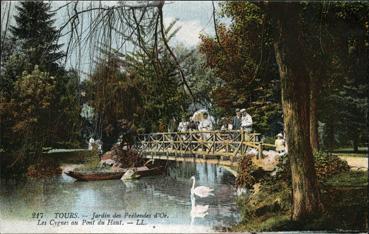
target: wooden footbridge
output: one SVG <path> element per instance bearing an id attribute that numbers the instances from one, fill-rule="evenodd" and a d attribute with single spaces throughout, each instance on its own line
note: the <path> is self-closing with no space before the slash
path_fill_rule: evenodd
<path id="1" fill-rule="evenodd" d="M 261 142 L 260 135 L 259 133 L 247 133 L 242 130 L 230 130 L 222 131 L 199 131 L 177 132 L 167 132 L 143 134 L 138 135 L 136 143 L 134 147 L 146 158 L 179 161 L 204 162 L 228 166 L 236 164 L 251 149 L 256 149 L 259 158 L 261 156 L 263 149 L 270 148 L 275 149 L 274 145 L 268 144 Z"/>

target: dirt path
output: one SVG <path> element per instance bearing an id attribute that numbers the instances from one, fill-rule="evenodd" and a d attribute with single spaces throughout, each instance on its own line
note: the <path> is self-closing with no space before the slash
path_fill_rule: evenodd
<path id="1" fill-rule="evenodd" d="M 342 156 L 338 156 L 342 159 L 348 162 L 348 165 L 354 170 L 368 170 L 368 158 L 366 157 L 358 157 Z"/>

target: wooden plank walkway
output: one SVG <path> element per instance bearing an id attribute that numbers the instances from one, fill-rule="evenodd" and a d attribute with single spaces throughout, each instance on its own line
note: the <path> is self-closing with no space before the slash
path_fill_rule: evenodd
<path id="1" fill-rule="evenodd" d="M 203 161 L 209 163 L 219 164 L 227 166 L 231 166 L 239 162 L 240 159 L 251 149 L 256 149 L 259 157 L 261 156 L 263 149 L 270 148 L 275 149 L 274 145 L 262 143 L 260 140 L 260 133 L 247 133 L 242 130 L 227 130 L 225 131 L 199 131 L 177 132 L 167 132 L 144 134 L 138 135 L 134 148 L 141 152 L 145 158 L 181 161 L 190 161 L 197 160 L 197 162 Z"/>

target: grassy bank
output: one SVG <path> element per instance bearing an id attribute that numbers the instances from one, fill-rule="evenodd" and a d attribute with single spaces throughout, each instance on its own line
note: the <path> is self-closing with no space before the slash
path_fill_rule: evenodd
<path id="1" fill-rule="evenodd" d="M 332 153 L 335 155 L 339 157 L 349 157 L 364 158 L 368 158 L 368 154 L 366 153 Z"/>
<path id="2" fill-rule="evenodd" d="M 259 202 L 258 215 L 247 213 L 250 207 L 242 207 L 247 205 L 250 206 L 250 200 L 246 201 L 241 199 L 240 203 L 243 215 L 248 217 L 247 221 L 245 219 L 238 225 L 233 227 L 232 231 L 299 231 L 304 230 L 337 231 L 353 231 L 368 232 L 368 176 L 367 172 L 357 171 L 350 171 L 338 174 L 331 177 L 321 184 L 321 196 L 324 207 L 324 211 L 321 216 L 311 220 L 300 223 L 291 221 L 290 218 L 290 205 L 286 204 L 290 198 L 290 190 L 283 190 L 283 182 L 279 185 L 271 184 L 259 192 L 260 201 L 251 201 L 251 202 Z"/>
<path id="3" fill-rule="evenodd" d="M 342 155 L 348 155 L 353 156 L 351 155 L 356 155 L 360 157 L 361 156 L 367 156 L 368 154 L 368 147 L 359 147 L 357 152 L 354 152 L 353 148 L 351 147 L 340 147 L 342 148 L 337 148 L 331 151 L 332 153 Z"/>

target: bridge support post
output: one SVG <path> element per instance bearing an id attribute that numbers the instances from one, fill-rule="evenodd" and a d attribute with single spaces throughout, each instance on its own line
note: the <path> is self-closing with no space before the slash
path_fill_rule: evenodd
<path id="1" fill-rule="evenodd" d="M 240 151 L 242 156 L 244 153 L 244 148 L 243 144 L 245 140 L 245 134 L 242 128 L 241 127 L 240 134 L 241 140 L 240 145 L 241 143 L 240 147 Z"/>
<path id="2" fill-rule="evenodd" d="M 258 148 L 258 158 L 259 160 L 262 156 L 262 153 L 263 147 L 262 143 L 259 143 Z"/>
<path id="3" fill-rule="evenodd" d="M 216 132 L 211 133 L 213 134 L 213 145 L 212 148 L 213 146 L 212 151 L 213 155 L 215 155 L 216 147 Z"/>

